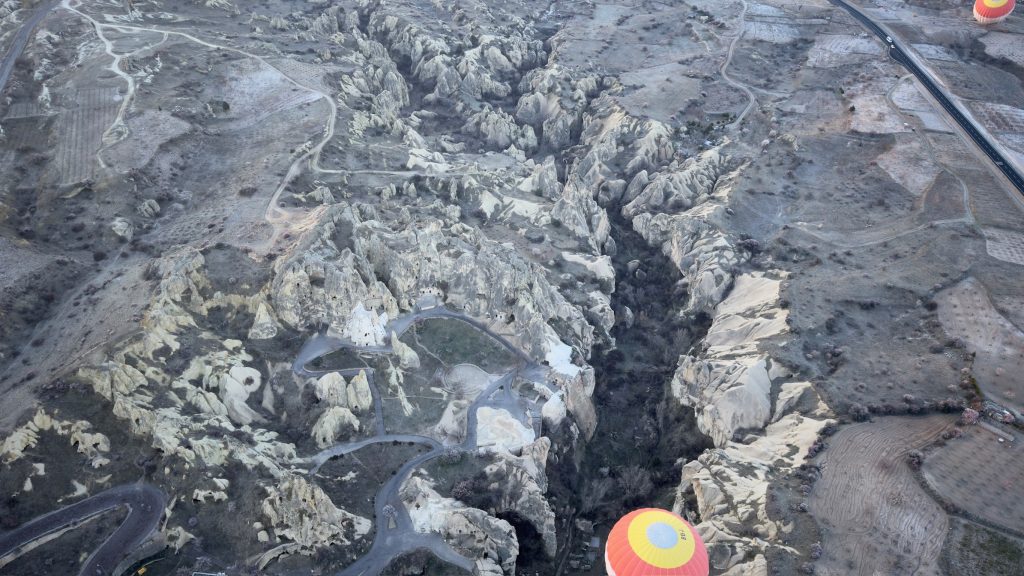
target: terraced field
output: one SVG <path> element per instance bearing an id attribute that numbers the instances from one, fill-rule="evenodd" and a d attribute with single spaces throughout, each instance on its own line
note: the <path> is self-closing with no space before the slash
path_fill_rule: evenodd
<path id="1" fill-rule="evenodd" d="M 832 576 L 923 575 L 939 573 L 939 557 L 948 527 L 948 517 L 942 509 L 919 485 L 906 461 L 907 452 L 933 443 L 954 421 L 953 416 L 933 415 L 919 418 L 891 417 L 845 427 L 831 439 L 830 446 L 816 462 L 822 467 L 822 476 L 815 485 L 809 500 L 810 511 L 820 524 L 823 532 L 824 551 L 814 573 Z"/>
<path id="2" fill-rule="evenodd" d="M 57 165 L 61 175 L 61 184 L 74 184 L 93 177 L 97 167 L 96 154 L 102 143 L 103 135 L 117 115 L 120 97 L 117 87 L 97 87 L 77 90 L 74 96 L 66 99 L 70 102 L 74 102 L 78 105 L 63 113 L 60 123 L 60 141 L 57 147 Z"/>

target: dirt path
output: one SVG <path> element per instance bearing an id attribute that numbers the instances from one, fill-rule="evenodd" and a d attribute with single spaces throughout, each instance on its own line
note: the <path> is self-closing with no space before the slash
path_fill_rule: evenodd
<path id="1" fill-rule="evenodd" d="M 103 30 L 111 29 L 121 33 L 146 32 L 161 35 L 165 40 L 167 36 L 175 36 L 214 50 L 223 50 L 250 58 L 275 71 L 290 83 L 300 89 L 312 92 L 327 103 L 330 109 L 320 140 L 306 149 L 292 164 L 267 204 L 264 217 L 274 228 L 274 233 L 264 245 L 265 250 L 275 245 L 278 237 L 289 227 L 293 220 L 306 214 L 295 214 L 278 206 L 279 198 L 292 180 L 301 173 L 306 163 L 313 172 L 327 172 L 319 166 L 321 152 L 334 135 L 338 107 L 332 95 L 315 86 L 306 85 L 289 75 L 263 57 L 232 47 L 215 44 L 184 32 L 157 28 L 105 23 L 99 21 L 77 9 L 81 4 L 80 0 L 63 0 L 61 7 L 78 15 L 93 25 L 107 52 L 114 60 L 109 69 L 128 82 L 128 94 L 124 99 L 116 120 L 106 134 L 104 138 L 127 135 L 123 128 L 123 114 L 135 91 L 134 78 L 120 70 L 120 60 L 125 56 L 116 53 L 111 42 L 103 35 Z"/>
<path id="2" fill-rule="evenodd" d="M 934 442 L 955 421 L 951 415 L 932 415 L 924 417 L 889 417 L 844 428 L 831 439 L 829 449 L 816 461 L 822 467 L 822 476 L 815 485 L 809 501 L 810 511 L 820 524 L 823 532 L 824 553 L 816 565 L 817 573 L 831 576 L 922 575 L 939 574 L 939 557 L 948 527 L 948 517 L 939 505 L 921 488 L 907 462 L 906 453 Z"/>
<path id="3" fill-rule="evenodd" d="M 743 7 L 741 13 L 738 18 L 739 22 L 739 29 L 729 46 L 727 58 L 720 68 L 720 72 L 724 80 L 732 86 L 744 92 L 748 99 L 748 104 L 735 120 L 730 126 L 732 129 L 738 127 L 746 116 L 752 109 L 756 102 L 756 98 L 750 88 L 746 85 L 735 80 L 729 76 L 727 70 L 732 61 L 737 44 L 744 34 L 746 13 L 748 8 L 748 3 L 744 0 L 742 3 Z"/>

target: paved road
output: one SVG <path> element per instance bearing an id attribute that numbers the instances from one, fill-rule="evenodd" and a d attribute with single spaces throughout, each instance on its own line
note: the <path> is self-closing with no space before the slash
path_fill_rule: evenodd
<path id="1" fill-rule="evenodd" d="M 4 90 L 12 72 L 16 61 L 22 54 L 35 28 L 49 12 L 59 4 L 59 0 L 48 0 L 38 6 L 24 23 L 16 35 L 13 42 L 0 65 L 0 93 Z"/>
<path id="2" fill-rule="evenodd" d="M 406 434 L 382 434 L 354 442 L 338 444 L 321 451 L 308 460 L 313 464 L 310 474 L 316 474 L 323 465 L 332 458 L 345 455 L 372 444 L 396 442 L 410 442 L 428 445 L 435 450 L 440 449 L 441 445 L 436 439 L 425 436 Z"/>
<path id="3" fill-rule="evenodd" d="M 0 558 L 18 552 L 20 548 L 40 538 L 80 523 L 94 516 L 122 506 L 128 506 L 130 513 L 122 524 L 88 558 L 79 572 L 79 576 L 109 576 L 118 564 L 148 538 L 156 530 L 163 515 L 166 504 L 166 496 L 160 489 L 147 484 L 139 483 L 119 486 L 34 519 L 8 532 L 0 533 Z"/>
<path id="4" fill-rule="evenodd" d="M 378 490 L 375 499 L 375 539 L 368 553 L 341 572 L 338 576 L 365 576 L 379 574 L 397 557 L 417 549 L 428 550 L 446 562 L 472 572 L 474 562 L 458 553 L 438 534 L 415 532 L 411 518 L 401 499 L 400 487 L 413 470 L 453 449 L 464 453 L 478 450 L 478 409 L 483 406 L 506 409 L 526 420 L 524 406 L 511 388 L 517 376 L 549 385 L 547 376 L 548 368 L 536 362 L 501 335 L 494 333 L 485 325 L 463 314 L 438 306 L 399 317 L 388 323 L 386 333 L 400 335 L 418 321 L 430 318 L 447 318 L 461 321 L 497 340 L 520 360 L 517 367 L 495 379 L 476 397 L 467 410 L 466 436 L 462 443 L 447 448 L 435 439 L 424 436 L 405 434 L 386 434 L 379 427 L 377 436 L 349 443 L 342 443 L 326 449 L 309 458 L 312 473 L 316 473 L 325 462 L 334 457 L 350 453 L 374 443 L 397 441 L 414 442 L 430 446 L 431 450 L 408 461 Z M 299 353 L 293 365 L 294 373 L 306 377 L 322 375 L 328 371 L 306 369 L 307 364 L 318 357 L 346 348 L 365 353 L 391 353 L 392 346 L 358 347 L 343 339 L 320 335 L 312 337 Z M 377 423 L 384 422 L 379 390 L 373 386 Z M 336 371 L 344 375 L 358 373 L 359 369 Z"/>
<path id="5" fill-rule="evenodd" d="M 993 162 L 1022 195 L 1024 195 L 1024 178 L 982 132 L 960 109 L 946 92 L 931 76 L 928 72 L 918 65 L 892 34 L 873 21 L 858 8 L 843 0 L 829 0 L 834 4 L 844 9 L 863 25 L 888 44 L 890 57 L 902 65 L 915 76 L 933 97 L 975 143 Z"/>

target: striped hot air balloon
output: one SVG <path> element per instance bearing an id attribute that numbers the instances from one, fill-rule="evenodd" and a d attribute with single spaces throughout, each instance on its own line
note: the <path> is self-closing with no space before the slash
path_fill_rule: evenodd
<path id="1" fill-rule="evenodd" d="M 1016 0 L 976 0 L 974 7 L 974 15 L 977 21 L 982 24 L 990 24 L 1000 22 L 1008 17 L 1015 7 Z"/>
<path id="2" fill-rule="evenodd" d="M 608 538 L 605 553 L 606 568 L 608 576 L 709 576 L 709 561 L 705 546 L 690 524 L 677 515 L 664 510 L 648 508 L 634 511 L 621 518 L 614 526 Z"/>

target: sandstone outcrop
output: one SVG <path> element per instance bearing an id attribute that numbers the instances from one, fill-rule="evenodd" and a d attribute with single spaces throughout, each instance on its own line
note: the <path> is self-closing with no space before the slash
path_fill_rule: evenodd
<path id="1" fill-rule="evenodd" d="M 508 522 L 494 517 L 481 510 L 467 506 L 456 500 L 439 495 L 429 480 L 418 476 L 412 476 L 403 485 L 400 493 L 403 503 L 408 510 L 415 530 L 419 532 L 440 534 L 454 549 L 463 551 L 467 556 L 477 559 L 476 573 L 491 576 L 513 576 L 519 547 L 515 530 Z"/>
<path id="2" fill-rule="evenodd" d="M 759 349 L 763 341 L 784 336 L 788 329 L 786 322 L 787 311 L 779 307 L 780 274 L 752 273 L 739 276 L 730 295 L 716 306 L 714 318 L 700 355 L 682 357 L 672 383 L 672 395 L 696 409 L 699 427 L 712 438 L 716 446 L 684 466 L 677 505 L 680 509 L 686 491 L 693 490 L 702 522 L 697 527 L 708 546 L 714 567 L 729 574 L 768 576 L 764 554 L 769 546 L 779 546 L 790 526 L 768 517 L 767 506 L 770 483 L 804 463 L 821 430 L 829 421 L 830 411 L 819 398 L 806 414 L 796 411 L 802 397 L 816 395 L 808 382 L 794 382 L 784 367 L 777 365 Z M 738 442 L 740 433 L 757 434 L 753 441 Z M 773 411 L 772 394 L 777 396 Z"/>
<path id="3" fill-rule="evenodd" d="M 292 552 L 311 554 L 319 549 L 338 544 L 344 545 L 366 536 L 373 525 L 370 520 L 347 512 L 336 507 L 322 489 L 299 476 L 287 476 L 276 485 L 267 490 L 268 494 L 262 502 L 261 509 L 266 520 L 265 526 L 271 530 L 274 542 L 282 542 Z"/>
<path id="4" fill-rule="evenodd" d="M 319 448 L 323 449 L 335 444 L 340 439 L 349 437 L 354 433 L 359 431 L 360 423 L 358 419 L 349 408 L 338 406 L 331 406 L 322 413 L 313 426 L 311 434 Z"/>
<path id="5" fill-rule="evenodd" d="M 500 454 L 497 462 L 485 468 L 484 472 L 487 476 L 489 491 L 496 496 L 496 508 L 497 513 L 514 512 L 533 525 L 542 540 L 545 553 L 553 558 L 557 550 L 555 515 L 545 496 L 547 489 L 546 463 L 551 444 L 547 437 L 541 437 L 534 442 L 522 447 L 518 457 L 508 453 Z"/>
<path id="6" fill-rule="evenodd" d="M 317 379 L 314 385 L 314 392 L 318 400 L 325 403 L 330 406 L 347 406 L 348 400 L 347 386 L 344 378 L 336 372 L 330 372 Z"/>
<path id="7" fill-rule="evenodd" d="M 41 433 L 50 432 L 67 438 L 70 444 L 76 448 L 79 453 L 89 458 L 92 468 L 98 468 L 110 462 L 106 456 L 111 447 L 109 438 L 102 433 L 91 431 L 92 425 L 85 421 L 69 421 L 57 419 L 40 408 L 30 420 L 7 436 L 0 447 L 0 456 L 6 464 L 25 457 L 26 453 L 39 444 Z M 36 464 L 37 468 L 43 465 Z"/>

